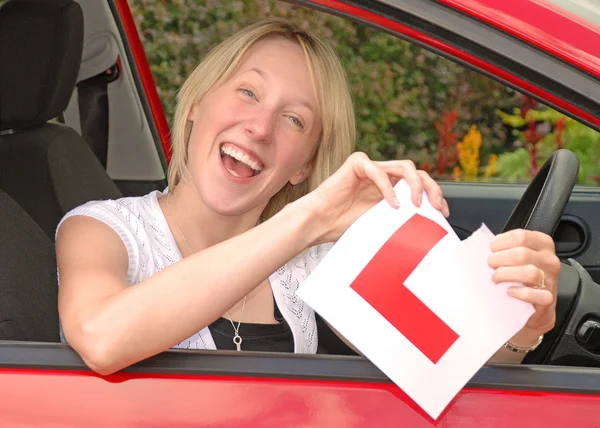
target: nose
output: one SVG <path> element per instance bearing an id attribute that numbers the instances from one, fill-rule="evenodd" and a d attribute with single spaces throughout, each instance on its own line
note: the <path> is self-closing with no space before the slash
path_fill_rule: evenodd
<path id="1" fill-rule="evenodd" d="M 245 123 L 245 131 L 248 136 L 254 140 L 263 141 L 268 140 L 273 130 L 275 113 L 271 109 L 265 108 L 255 109 L 254 113 Z"/>

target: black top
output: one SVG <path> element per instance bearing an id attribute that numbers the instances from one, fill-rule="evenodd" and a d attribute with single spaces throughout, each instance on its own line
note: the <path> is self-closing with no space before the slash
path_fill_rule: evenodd
<path id="1" fill-rule="evenodd" d="M 241 350 L 246 351 L 279 352 L 294 352 L 294 341 L 291 329 L 281 314 L 279 309 L 274 299 L 274 317 L 278 323 L 270 324 L 241 323 L 238 330 L 242 339 Z M 331 330 L 320 316 L 316 315 L 318 339 L 318 346 L 317 353 L 322 354 L 356 355 L 354 351 L 350 348 Z M 234 329 L 229 319 L 220 317 L 208 327 L 218 350 L 237 350 L 236 346 L 233 341 Z M 234 323 L 237 328 L 237 322 Z"/>
<path id="2" fill-rule="evenodd" d="M 238 329 L 239 334 L 242 339 L 241 349 L 245 351 L 284 352 L 294 352 L 294 344 L 292 332 L 288 324 L 282 316 L 275 302 L 274 303 L 274 316 L 278 324 L 267 324 L 241 323 Z M 209 328 L 217 349 L 226 350 L 237 350 L 236 346 L 233 341 L 234 331 L 231 320 L 221 317 L 211 324 Z M 234 322 L 236 328 L 238 323 Z"/>

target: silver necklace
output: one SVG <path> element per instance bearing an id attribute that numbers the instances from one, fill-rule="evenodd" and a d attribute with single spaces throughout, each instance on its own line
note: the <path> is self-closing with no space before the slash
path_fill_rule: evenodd
<path id="1" fill-rule="evenodd" d="M 237 327 L 235 325 L 227 311 L 225 313 L 233 328 L 234 332 L 233 342 L 236 346 L 236 351 L 241 351 L 241 347 L 243 340 L 239 333 L 239 329 L 241 324 L 246 303 L 247 295 L 244 298 L 241 312 Z M 195 253 L 192 249 L 185 236 L 182 232 L 175 218 L 172 214 L 170 206 L 170 198 L 171 194 L 169 193 L 167 197 L 167 207 L 169 215 L 173 221 L 179 233 L 191 254 Z"/>

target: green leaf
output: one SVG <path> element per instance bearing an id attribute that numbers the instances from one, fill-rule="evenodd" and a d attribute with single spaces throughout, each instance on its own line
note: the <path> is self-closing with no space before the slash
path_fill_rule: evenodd
<path id="1" fill-rule="evenodd" d="M 499 155 L 496 165 L 496 169 L 497 175 L 505 179 L 510 182 L 525 181 L 529 181 L 529 175 L 531 166 L 531 162 L 529 152 L 523 148 L 518 148 L 512 152 L 506 152 Z"/>
<path id="2" fill-rule="evenodd" d="M 527 123 L 524 118 L 520 115 L 511 115 L 504 112 L 500 110 L 496 110 L 497 115 L 502 119 L 503 123 L 507 124 L 514 128 L 519 128 L 523 126 Z"/>

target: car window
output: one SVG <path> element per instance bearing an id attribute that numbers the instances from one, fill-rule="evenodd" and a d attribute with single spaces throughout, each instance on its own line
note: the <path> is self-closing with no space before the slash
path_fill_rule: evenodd
<path id="1" fill-rule="evenodd" d="M 135 17 L 169 122 L 174 110 L 176 90 L 197 62 L 216 44 L 239 29 L 260 19 L 272 16 L 284 16 L 306 27 L 321 29 L 320 33 L 334 43 L 347 70 L 356 107 L 358 138 L 357 149 L 365 152 L 374 159 L 410 158 L 420 167 L 439 180 L 478 182 L 528 182 L 539 167 L 555 149 L 566 148 L 575 151 L 581 162 L 578 184 L 595 186 L 600 183 L 600 133 L 485 76 L 415 45 L 367 26 L 307 8 L 270 0 L 241 1 L 225 0 L 197 0 L 185 2 L 185 6 L 169 2 L 129 0 L 129 4 Z"/>

